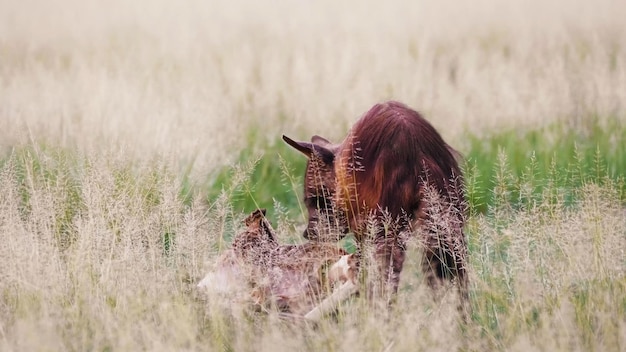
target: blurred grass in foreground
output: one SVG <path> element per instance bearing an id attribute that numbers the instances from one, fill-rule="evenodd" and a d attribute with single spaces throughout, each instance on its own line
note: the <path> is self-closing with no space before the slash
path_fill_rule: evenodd
<path id="1" fill-rule="evenodd" d="M 278 318 L 274 313 L 249 312 L 245 305 L 215 294 L 200 295 L 194 286 L 228 243 L 229 235 L 242 229 L 238 198 L 268 187 L 261 180 L 282 179 L 288 197 L 292 177 L 273 169 L 270 156 L 232 169 L 210 204 L 202 193 L 190 192 L 183 178 L 158 162 L 141 165 L 128 164 L 107 157 L 92 159 L 76 152 L 40 146 L 24 146 L 0 161 L 0 267 L 0 344 L 3 350 L 101 350 L 206 350 L 268 351 L 287 350 L 423 350 L 442 349 L 495 350 L 622 350 L 626 325 L 626 286 L 624 184 L 606 175 L 599 175 L 574 162 L 571 168 L 585 170 L 580 178 L 555 177 L 558 172 L 523 173 L 517 178 L 507 153 L 501 152 L 491 166 L 495 170 L 488 214 L 472 213 L 467 226 L 470 256 L 472 318 L 468 324 L 458 329 L 454 290 L 449 290 L 440 302 L 433 300 L 420 269 L 420 252 L 416 241 L 409 241 L 397 307 L 391 310 L 377 309 L 361 297 L 346 302 L 336 317 L 323 320 L 316 328 Z M 286 213 L 257 201 L 279 215 L 279 229 Z M 535 189 L 518 185 L 543 184 L 542 192 L 529 192 Z M 265 171 L 255 176 L 254 165 Z M 280 151 L 301 158 L 296 151 Z M 513 198 L 515 189 L 527 190 Z M 468 178 L 470 190 L 476 179 Z"/>

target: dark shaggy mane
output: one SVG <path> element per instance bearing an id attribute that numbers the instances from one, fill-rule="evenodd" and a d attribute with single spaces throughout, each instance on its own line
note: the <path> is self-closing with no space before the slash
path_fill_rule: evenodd
<path id="1" fill-rule="evenodd" d="M 353 206 L 385 209 L 392 215 L 399 216 L 404 212 L 411 216 L 417 212 L 421 205 L 421 195 L 426 182 L 437 190 L 449 201 L 462 187 L 462 174 L 455 156 L 456 152 L 446 144 L 434 127 L 417 112 L 399 102 L 391 101 L 373 106 L 351 130 L 346 142 L 352 145 L 345 146 L 343 158 L 348 162 L 344 166 L 357 162 L 361 162 L 361 172 L 354 172 L 354 179 L 344 180 L 356 184 L 360 203 Z"/>

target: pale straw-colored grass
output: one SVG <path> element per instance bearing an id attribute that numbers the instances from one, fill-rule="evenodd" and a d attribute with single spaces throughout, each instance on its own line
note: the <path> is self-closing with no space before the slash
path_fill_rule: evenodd
<path id="1" fill-rule="evenodd" d="M 489 214 L 470 218 L 471 291 L 474 314 L 465 332 L 458 330 L 454 293 L 435 303 L 424 284 L 414 243 L 403 273 L 400 294 L 392 316 L 360 299 L 348 303 L 335 320 L 330 319 L 315 328 L 279 321 L 277 317 L 253 314 L 216 296 L 202 297 L 193 289 L 230 235 L 241 228 L 242 215 L 231 210 L 230 188 L 210 206 L 196 193 L 186 205 L 181 199 L 181 169 L 193 162 L 193 176 L 200 178 L 228 163 L 243 147 L 250 147 L 249 132 L 274 142 L 283 132 L 302 139 L 316 133 L 337 140 L 373 103 L 393 97 L 423 112 L 451 143 L 463 152 L 464 134 L 507 127 L 524 128 L 559 122 L 583 130 L 589 117 L 625 119 L 626 101 L 626 7 L 618 1 L 435 1 L 203 1 L 0 1 L 0 302 L 0 350 L 242 350 L 447 350 L 458 346 L 476 350 L 623 350 L 626 345 L 626 281 L 626 218 L 616 185 L 589 182 L 574 192 L 578 201 L 566 207 L 560 189 L 551 189 L 514 210 L 503 199 Z M 234 175 L 236 183 L 247 177 L 241 170 Z M 506 190 L 504 176 L 496 190 Z M 292 229 L 277 223 L 276 229 Z"/>
<path id="2" fill-rule="evenodd" d="M 439 293 L 440 300 L 433 300 L 420 269 L 419 241 L 410 241 L 397 304 L 389 310 L 360 297 L 344 303 L 336 318 L 326 318 L 315 328 L 300 321 L 280 320 L 276 314 L 253 312 L 236 297 L 245 297 L 245 291 L 223 294 L 198 291 L 196 285 L 215 261 L 224 236 L 243 230 L 242 214 L 232 213 L 227 194 L 208 208 L 199 196 L 188 206 L 177 197 L 181 182 L 162 164 L 130 169 L 124 164 L 107 164 L 107 160 L 88 160 L 48 150 L 15 152 L 3 165 L 0 174 L 0 234 L 0 347 L 4 350 L 235 350 L 239 351 L 326 350 L 391 350 L 406 351 L 459 348 L 478 350 L 622 350 L 626 334 L 626 278 L 626 219 L 616 183 L 607 178 L 602 184 L 586 182 L 582 188 L 574 190 L 577 201 L 567 207 L 562 199 L 569 190 L 547 188 L 543 196 L 534 196 L 520 209 L 512 209 L 507 202 L 496 203 L 488 215 L 472 216 L 468 228 L 470 247 L 470 292 L 473 312 L 467 326 L 459 325 L 456 294 L 453 286 Z M 504 176 L 497 181 L 504 188 Z"/>

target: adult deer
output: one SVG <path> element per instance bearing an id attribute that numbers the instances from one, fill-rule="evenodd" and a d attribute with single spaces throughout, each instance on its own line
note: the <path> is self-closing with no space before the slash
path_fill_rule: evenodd
<path id="1" fill-rule="evenodd" d="M 395 296 L 405 258 L 406 242 L 411 235 L 417 235 L 424 251 L 422 266 L 429 286 L 435 289 L 448 280 L 456 280 L 459 290 L 461 303 L 460 307 L 464 312 L 468 302 L 467 243 L 463 231 L 467 207 L 463 192 L 463 177 L 456 158 L 457 153 L 445 142 L 435 128 L 416 111 L 399 102 L 390 101 L 374 106 L 358 120 L 341 143 L 334 144 L 319 136 L 313 136 L 310 142 L 299 142 L 283 136 L 286 143 L 308 156 L 308 161 L 304 181 L 304 201 L 308 210 L 308 224 L 303 236 L 308 239 L 320 241 L 336 241 L 352 230 L 358 243 L 372 243 L 374 250 L 374 258 L 379 275 L 377 292 L 390 299 Z"/>

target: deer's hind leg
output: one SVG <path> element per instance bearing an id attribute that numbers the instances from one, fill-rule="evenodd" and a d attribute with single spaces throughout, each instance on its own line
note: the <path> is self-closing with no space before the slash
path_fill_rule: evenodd
<path id="1" fill-rule="evenodd" d="M 467 323 L 470 317 L 472 312 L 470 299 L 469 294 L 469 280 L 467 270 L 464 263 L 457 268 L 457 281 L 459 297 L 459 303 L 457 308 L 462 319 L 464 323 Z"/>
<path id="2" fill-rule="evenodd" d="M 442 300 L 443 288 L 447 283 L 456 281 L 456 285 L 458 288 L 459 302 L 457 308 L 464 322 L 468 320 L 471 310 L 469 296 L 469 280 L 466 265 L 466 260 L 465 256 L 442 249 L 438 249 L 426 248 L 422 260 L 422 267 L 425 275 L 426 281 L 436 301 Z"/>

